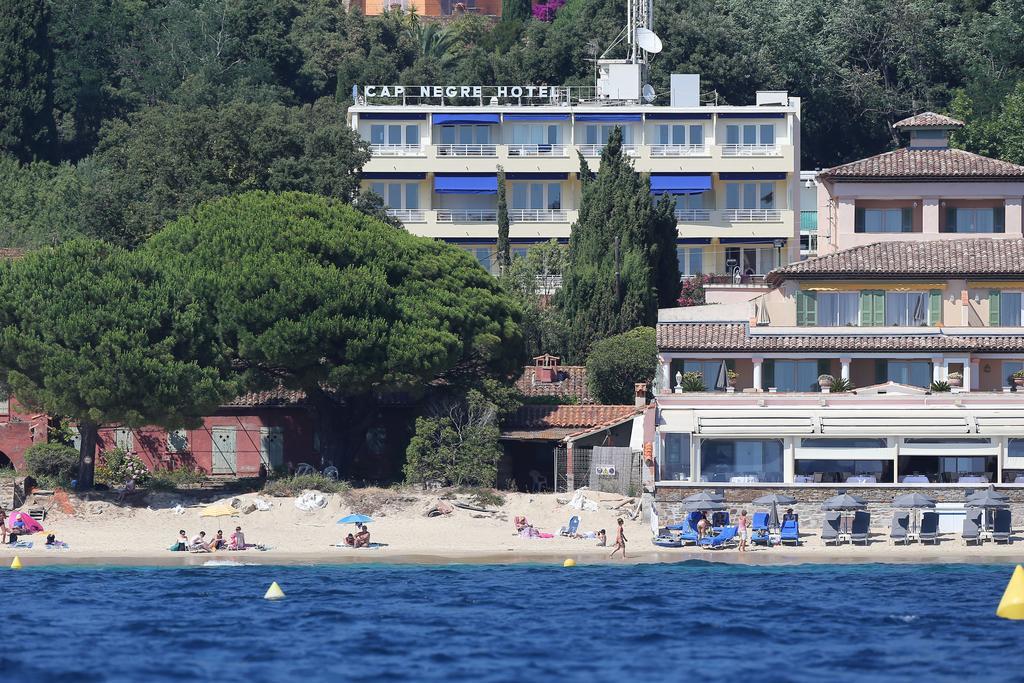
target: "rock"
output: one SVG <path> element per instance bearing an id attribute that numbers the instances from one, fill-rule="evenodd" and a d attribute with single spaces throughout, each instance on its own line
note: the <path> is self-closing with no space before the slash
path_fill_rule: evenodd
<path id="1" fill-rule="evenodd" d="M 244 508 L 243 511 L 244 514 L 249 514 L 256 511 L 258 509 L 256 505 L 254 504 L 250 504 Z"/>

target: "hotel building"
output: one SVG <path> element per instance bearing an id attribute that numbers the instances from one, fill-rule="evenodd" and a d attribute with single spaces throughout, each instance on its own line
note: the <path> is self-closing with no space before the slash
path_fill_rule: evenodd
<path id="1" fill-rule="evenodd" d="M 512 249 L 523 252 L 531 244 L 555 239 L 566 243 L 580 206 L 579 155 L 596 171 L 607 137 L 616 125 L 623 130 L 624 148 L 638 171 L 650 174 L 653 193 L 675 195 L 679 261 L 683 274 L 712 273 L 750 287 L 777 266 L 799 258 L 800 178 L 800 100 L 782 92 L 758 92 L 753 106 L 702 103 L 698 76 L 672 76 L 671 106 L 642 105 L 643 98 L 595 99 L 594 89 L 547 86 L 515 87 L 364 87 L 348 111 L 349 124 L 371 145 L 372 158 L 364 167 L 362 186 L 381 195 L 392 213 L 414 233 L 461 245 L 493 271 L 497 232 L 497 171 L 504 169 Z"/>

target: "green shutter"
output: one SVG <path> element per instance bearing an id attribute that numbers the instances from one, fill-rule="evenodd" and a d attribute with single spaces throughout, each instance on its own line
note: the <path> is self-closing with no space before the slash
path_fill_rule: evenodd
<path id="1" fill-rule="evenodd" d="M 940 325 L 942 322 L 942 290 L 930 290 L 929 295 L 929 325 Z"/>
<path id="2" fill-rule="evenodd" d="M 884 359 L 878 359 L 875 363 L 876 384 L 881 384 L 888 381 L 888 361 Z"/>
<path id="3" fill-rule="evenodd" d="M 855 233 L 861 233 L 865 232 L 865 214 L 863 208 L 855 208 Z"/>
<path id="4" fill-rule="evenodd" d="M 913 232 L 913 207 L 902 208 L 901 225 L 901 232 Z"/>
<path id="5" fill-rule="evenodd" d="M 802 290 L 796 291 L 797 317 L 797 326 L 815 326 L 817 323 L 817 310 L 816 293 Z"/>
<path id="6" fill-rule="evenodd" d="M 1000 290 L 989 290 L 989 326 L 1000 326 Z"/>
<path id="7" fill-rule="evenodd" d="M 884 301 L 885 291 L 875 290 L 865 290 L 860 293 L 860 314 L 862 326 L 879 326 L 884 325 L 885 316 Z"/>
<path id="8" fill-rule="evenodd" d="M 766 359 L 762 361 L 762 389 L 766 390 L 770 387 L 774 386 L 775 380 L 775 364 L 774 359 Z"/>
<path id="9" fill-rule="evenodd" d="M 885 292 L 880 290 L 871 292 L 874 299 L 873 308 L 873 326 L 883 326 L 885 323 Z"/>

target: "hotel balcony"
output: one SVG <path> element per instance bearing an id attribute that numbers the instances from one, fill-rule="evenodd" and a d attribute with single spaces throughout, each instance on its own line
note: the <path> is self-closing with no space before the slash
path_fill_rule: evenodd
<path id="1" fill-rule="evenodd" d="M 434 212 L 436 217 L 436 222 L 441 223 L 497 223 L 497 210 L 464 210 L 438 209 Z"/>
<path id="2" fill-rule="evenodd" d="M 703 145 L 649 145 L 649 155 L 653 158 L 704 157 L 710 156 L 710 152 L 707 146 Z"/>
<path id="3" fill-rule="evenodd" d="M 584 144 L 575 146 L 584 157 L 600 157 L 605 146 L 604 144 Z M 634 157 L 639 157 L 641 146 L 633 144 L 622 144 L 623 151 L 627 156 Z"/>
<path id="4" fill-rule="evenodd" d="M 566 158 L 570 156 L 570 146 L 558 144 L 515 144 L 507 146 L 507 153 L 508 157 L 543 157 Z"/>
<path id="5" fill-rule="evenodd" d="M 469 210 L 449 209 L 389 209 L 388 213 L 403 221 L 413 234 L 438 238 L 479 239 L 483 242 L 493 242 L 497 236 L 497 211 L 492 209 Z M 509 209 L 511 238 L 543 240 L 569 237 L 571 224 L 577 219 L 578 212 L 574 210 L 549 210 Z"/>
<path id="6" fill-rule="evenodd" d="M 492 158 L 497 157 L 497 145 L 491 144 L 450 144 L 446 145 L 436 145 L 434 148 L 438 157 L 461 157 L 484 158 Z"/>
<path id="7" fill-rule="evenodd" d="M 778 145 L 750 145 L 734 144 L 732 145 L 722 145 L 721 152 L 723 157 L 775 157 L 782 156 L 781 150 Z"/>
<path id="8" fill-rule="evenodd" d="M 421 145 L 397 145 L 375 144 L 371 146 L 371 154 L 375 157 L 427 157 L 427 150 Z"/>
<path id="9" fill-rule="evenodd" d="M 399 219 L 405 224 L 414 223 L 423 223 L 426 219 L 424 210 L 412 209 L 392 209 L 387 209 L 387 214 L 392 217 Z"/>
<path id="10" fill-rule="evenodd" d="M 712 212 L 710 209 L 686 209 L 677 207 L 674 214 L 677 221 L 681 223 L 706 223 L 710 221 Z"/>

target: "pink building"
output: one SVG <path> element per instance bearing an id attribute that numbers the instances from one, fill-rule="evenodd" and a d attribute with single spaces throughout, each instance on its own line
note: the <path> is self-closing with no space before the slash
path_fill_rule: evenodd
<path id="1" fill-rule="evenodd" d="M 894 123 L 895 130 L 909 135 L 908 147 L 827 169 L 818 175 L 818 256 L 875 242 L 940 239 L 985 236 L 1021 239 L 1022 235 L 1022 200 L 1024 196 L 1024 167 L 949 147 L 949 134 L 964 123 L 929 111 Z"/>

